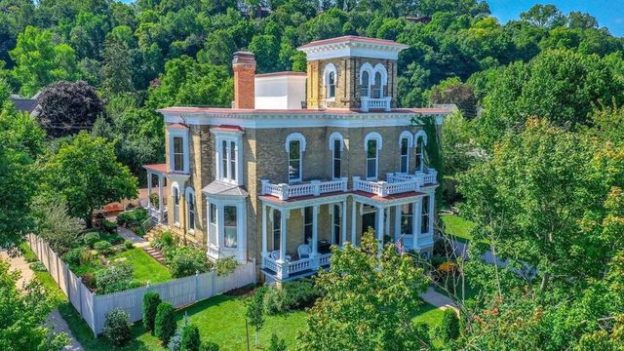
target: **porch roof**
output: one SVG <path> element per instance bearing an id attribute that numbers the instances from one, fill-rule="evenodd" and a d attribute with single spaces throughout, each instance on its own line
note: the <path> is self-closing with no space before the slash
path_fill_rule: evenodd
<path id="1" fill-rule="evenodd" d="M 314 195 L 294 197 L 290 198 L 286 200 L 281 200 L 277 197 L 270 195 L 263 195 L 259 196 L 260 200 L 279 207 L 283 207 L 294 208 L 301 207 L 310 206 L 314 204 L 322 204 L 329 203 L 337 201 L 342 201 L 344 196 L 351 194 L 348 192 L 337 191 L 337 192 L 324 193 L 319 195 Z"/>
<path id="2" fill-rule="evenodd" d="M 248 192 L 240 186 L 219 181 L 213 181 L 201 190 L 201 191 L 209 196 L 215 196 L 238 197 L 248 197 Z"/>
<path id="3" fill-rule="evenodd" d="M 366 202 L 374 203 L 378 205 L 387 206 L 393 206 L 398 204 L 407 203 L 411 200 L 420 197 L 428 195 L 422 192 L 413 191 L 390 195 L 383 197 L 379 196 L 379 195 L 362 191 L 354 191 L 350 193 L 359 199 L 359 201 L 366 200 L 370 200 Z"/>
<path id="4" fill-rule="evenodd" d="M 163 164 L 149 164 L 143 165 L 143 168 L 154 173 L 165 174 L 167 173 L 167 167 L 166 163 L 161 163 Z"/>

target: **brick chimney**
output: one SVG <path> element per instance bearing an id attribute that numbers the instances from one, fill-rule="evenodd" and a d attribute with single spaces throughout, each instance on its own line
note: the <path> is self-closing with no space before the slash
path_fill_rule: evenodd
<path id="1" fill-rule="evenodd" d="M 233 109 L 255 109 L 255 79 L 256 63 L 254 54 L 246 51 L 239 51 L 234 54 L 233 60 L 234 82 L 234 98 Z"/>

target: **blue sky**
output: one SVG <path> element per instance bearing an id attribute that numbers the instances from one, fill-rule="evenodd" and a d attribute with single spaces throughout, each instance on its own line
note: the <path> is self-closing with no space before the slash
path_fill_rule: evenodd
<path id="1" fill-rule="evenodd" d="M 493 15 L 499 18 L 500 22 L 504 23 L 511 19 L 518 19 L 520 14 L 536 4 L 552 4 L 565 14 L 571 11 L 577 11 L 586 12 L 597 18 L 600 27 L 607 27 L 612 34 L 618 36 L 624 36 L 624 0 L 548 0 L 544 1 L 536 0 L 487 0 Z"/>

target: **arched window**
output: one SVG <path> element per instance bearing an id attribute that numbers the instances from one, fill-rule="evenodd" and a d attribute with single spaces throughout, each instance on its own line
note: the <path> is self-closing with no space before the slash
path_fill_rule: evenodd
<path id="1" fill-rule="evenodd" d="M 175 225 L 179 225 L 180 222 L 179 217 L 179 211 L 180 213 L 179 206 L 179 201 L 180 197 L 179 192 L 179 188 L 177 183 L 173 183 L 172 186 L 172 195 L 174 204 L 173 209 L 174 215 L 173 213 L 174 223 Z"/>
<path id="2" fill-rule="evenodd" d="M 194 192 L 192 188 L 188 187 L 186 190 L 187 213 L 187 218 L 188 222 L 187 226 L 188 230 L 193 230 L 197 227 L 195 226 L 196 216 L 196 207 L 195 196 Z"/>
<path id="3" fill-rule="evenodd" d="M 374 79 L 372 89 L 372 97 L 375 98 L 381 98 L 382 96 L 382 88 L 383 90 L 382 83 L 382 75 L 379 71 L 374 74 Z"/>
<path id="4" fill-rule="evenodd" d="M 366 97 L 370 96 L 369 95 L 370 75 L 368 71 L 363 71 L 361 75 L 361 79 L 360 83 L 361 87 L 361 96 Z"/>
<path id="5" fill-rule="evenodd" d="M 293 133 L 288 136 L 286 142 L 286 150 L 288 154 L 288 178 L 289 182 L 298 182 L 302 180 L 303 160 L 303 153 L 305 150 L 306 145 L 305 138 L 301 133 Z"/>
<path id="6" fill-rule="evenodd" d="M 409 148 L 413 147 L 413 138 L 412 134 L 408 131 L 403 131 L 400 136 L 399 144 L 400 154 L 400 172 L 405 173 L 409 173 Z"/>
<path id="7" fill-rule="evenodd" d="M 326 90 L 325 97 L 327 99 L 334 99 L 336 94 L 337 74 L 336 68 L 331 62 L 325 66 L 323 74 L 323 78 L 324 84 Z"/>
<path id="8" fill-rule="evenodd" d="M 366 178 L 369 180 L 373 180 L 378 178 L 378 161 L 379 151 L 382 147 L 382 138 L 380 134 L 375 132 L 372 132 L 367 135 L 365 139 L 366 164 Z"/>
<path id="9" fill-rule="evenodd" d="M 335 132 L 330 135 L 329 142 L 329 149 L 332 154 L 332 177 L 335 179 L 339 179 L 341 176 L 342 153 L 344 148 L 344 141 L 342 136 L 339 132 Z"/>
<path id="10" fill-rule="evenodd" d="M 422 130 L 421 130 L 415 134 L 415 142 L 416 164 L 416 172 L 422 172 L 424 168 L 425 164 L 425 147 L 427 144 L 427 137 L 426 133 Z"/>

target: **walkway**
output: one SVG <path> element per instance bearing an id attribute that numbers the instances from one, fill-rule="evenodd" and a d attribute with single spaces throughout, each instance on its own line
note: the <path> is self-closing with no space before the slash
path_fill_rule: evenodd
<path id="1" fill-rule="evenodd" d="M 0 257 L 1 259 L 9 262 L 12 271 L 20 271 L 20 277 L 16 284 L 19 290 L 24 290 L 25 286 L 33 280 L 35 276 L 35 274 L 30 267 L 29 264 L 20 253 L 13 257 L 6 252 L 6 250 L 0 250 Z M 70 342 L 63 350 L 72 351 L 80 351 L 84 350 L 78 341 L 73 336 L 67 324 L 58 311 L 58 309 L 54 309 L 47 318 L 46 325 L 52 329 L 57 333 L 64 333 L 69 336 Z"/>
<path id="2" fill-rule="evenodd" d="M 457 312 L 459 311 L 457 306 L 453 300 L 447 296 L 441 293 L 437 292 L 434 288 L 430 286 L 425 292 L 419 296 L 426 302 L 436 307 L 443 309 L 451 308 Z"/>
<path id="3" fill-rule="evenodd" d="M 131 241 L 134 245 L 135 247 L 142 248 L 149 247 L 149 242 L 143 238 L 137 235 L 129 229 L 119 226 L 117 229 L 118 234 L 126 240 L 127 240 Z"/>

